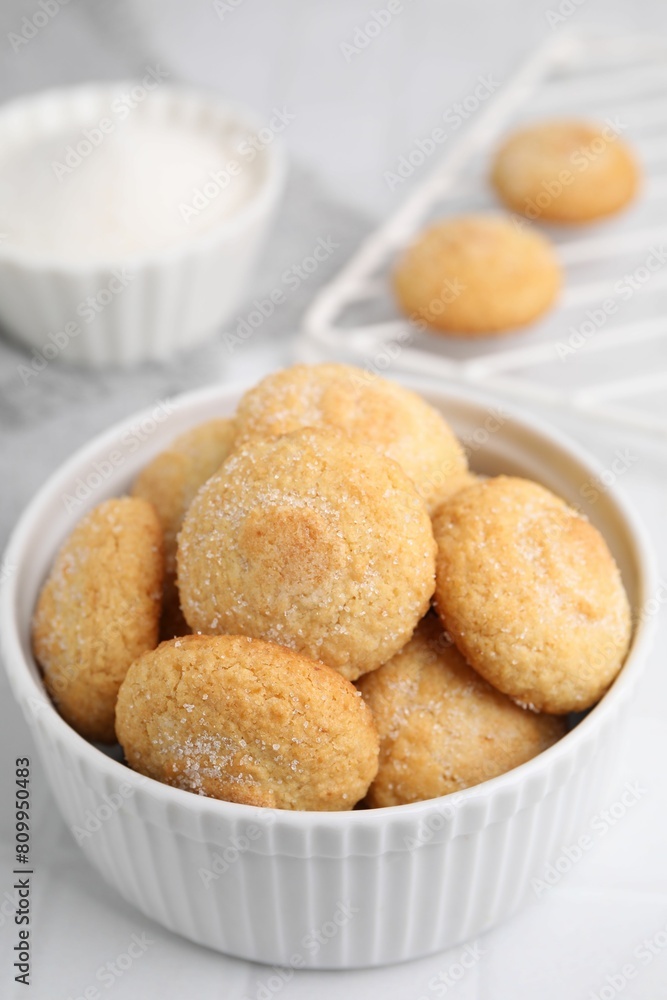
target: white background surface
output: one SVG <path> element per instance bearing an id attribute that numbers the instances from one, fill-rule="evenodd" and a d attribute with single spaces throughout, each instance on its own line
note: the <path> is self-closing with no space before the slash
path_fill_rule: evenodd
<path id="1" fill-rule="evenodd" d="M 395 205 L 405 190 L 390 191 L 382 177 L 419 136 L 429 133 L 447 108 L 470 93 L 480 75 L 494 75 L 501 83 L 530 48 L 552 31 L 544 15 L 556 3 L 515 0 L 506 3 L 412 0 L 371 45 L 347 62 L 340 48 L 382 3 L 244 0 L 221 18 L 205 0 L 90 3 L 73 0 L 28 44 L 14 54 L 7 38 L 38 5 L 11 1 L 0 13 L 0 94 L 5 97 L 55 83 L 130 75 L 158 62 L 179 78 L 213 87 L 269 115 L 273 107 L 286 107 L 296 118 L 284 135 L 294 164 L 288 201 L 250 297 L 272 288 L 283 268 L 302 258 L 320 237 L 332 233 L 341 245 L 336 257 L 304 286 L 247 346 L 231 355 L 220 341 L 169 366 L 149 367 L 127 375 L 85 375 L 53 365 L 25 387 L 16 372 L 26 356 L 7 342 L 0 342 L 1 529 L 4 538 L 30 495 L 73 449 L 116 419 L 165 396 L 220 378 L 262 373 L 287 355 L 288 339 L 316 285 L 337 268 L 372 222 Z M 667 687 L 663 653 L 665 618 L 637 705 L 622 771 L 606 795 L 609 808 L 619 799 L 626 781 L 637 781 L 646 792 L 604 835 L 600 817 L 591 816 L 594 847 L 562 880 L 513 919 L 478 941 L 483 957 L 455 988 L 432 980 L 452 968 L 462 949 L 389 970 L 298 974 L 274 995 L 289 1000 L 336 997 L 416 1000 L 441 996 L 490 1000 L 610 997 L 651 1000 L 667 997 L 667 947 L 646 962 L 641 943 L 667 928 L 667 779 Z M 148 922 L 112 893 L 86 863 L 60 817 L 35 760 L 33 786 L 36 815 L 34 838 L 33 985 L 15 993 L 36 1000 L 67 1000 L 94 986 L 109 1000 L 256 997 L 269 971 L 195 947 Z M 621 485 L 638 507 L 652 534 L 661 567 L 667 567 L 667 448 L 661 442 L 551 415 L 609 466 L 620 447 L 633 456 Z M 9 793 L 14 757 L 33 753 L 25 726 L 15 712 L 3 677 L 0 690 L 0 996 L 13 996 L 11 967 L 15 929 L 4 913 L 10 909 L 12 821 Z M 659 2 L 585 0 L 568 21 L 626 30 L 667 31 L 667 13 Z M 96 972 L 124 952 L 133 934 L 147 934 L 151 945 L 124 975 L 105 987 Z M 606 982 L 630 963 L 634 974 L 624 985 Z"/>

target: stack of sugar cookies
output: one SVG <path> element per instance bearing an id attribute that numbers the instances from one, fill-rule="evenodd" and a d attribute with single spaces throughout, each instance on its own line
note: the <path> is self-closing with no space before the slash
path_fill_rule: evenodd
<path id="1" fill-rule="evenodd" d="M 298 365 L 269 376 L 242 398 L 234 419 L 215 419 L 184 434 L 140 473 L 129 496 L 102 502 L 79 523 L 59 553 L 35 608 L 32 642 L 48 689 L 63 717 L 86 739 L 121 743 L 129 766 L 157 780 L 216 798 L 273 808 L 331 810 L 396 805 L 446 794 L 501 774 L 545 750 L 565 733 L 564 715 L 595 704 L 623 664 L 630 637 L 630 612 L 618 569 L 599 531 L 561 500 L 536 483 L 507 476 L 484 480 L 469 470 L 464 450 L 441 414 L 410 390 L 343 364 Z"/>

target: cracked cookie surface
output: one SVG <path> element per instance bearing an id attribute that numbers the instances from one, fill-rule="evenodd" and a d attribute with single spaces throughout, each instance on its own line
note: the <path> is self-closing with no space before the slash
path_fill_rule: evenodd
<path id="1" fill-rule="evenodd" d="M 357 690 L 336 671 L 280 646 L 247 637 L 191 635 L 165 642 L 133 663 L 121 687 L 117 707 L 117 732 L 130 767 L 148 776 L 196 793 L 235 802 L 280 809 L 349 810 L 363 797 L 377 770 L 378 740 L 372 717 Z"/>

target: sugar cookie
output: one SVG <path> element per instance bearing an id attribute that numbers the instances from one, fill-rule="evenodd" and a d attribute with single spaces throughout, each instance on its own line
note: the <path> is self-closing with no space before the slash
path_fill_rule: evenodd
<path id="1" fill-rule="evenodd" d="M 305 426 L 337 427 L 356 441 L 367 444 L 398 463 L 412 480 L 428 507 L 432 509 L 450 494 L 450 480 L 467 472 L 467 461 L 462 448 L 443 416 L 416 393 L 398 384 L 348 365 L 332 363 L 309 365 L 299 364 L 270 375 L 245 394 L 240 403 L 237 416 L 239 438 L 245 437 L 283 434 Z"/>
<path id="2" fill-rule="evenodd" d="M 501 198 L 510 208 L 530 218 L 565 223 L 583 223 L 615 213 L 629 203 L 636 193 L 639 181 L 638 167 L 627 145 L 610 125 L 599 126 L 575 120 L 557 120 L 524 128 L 510 136 L 496 154 L 492 171 L 492 182 Z"/>
<path id="3" fill-rule="evenodd" d="M 446 219 L 426 230 L 406 252 L 397 267 L 394 276 L 394 288 L 400 308 L 415 321 L 421 320 L 436 330 L 456 335 L 471 336 L 503 333 L 532 322 L 552 305 L 561 284 L 560 268 L 550 243 L 537 232 L 516 227 L 510 220 L 494 215 L 472 215 Z"/>
<path id="4" fill-rule="evenodd" d="M 605 542 L 597 529 L 559 498 L 538 484 L 523 479 L 501 476 L 466 489 L 444 503 L 432 522 L 438 547 L 436 603 L 443 625 L 467 660 L 487 681 L 522 704 L 558 714 L 582 710 L 594 704 L 605 692 L 622 666 L 628 647 L 631 630 L 629 606 L 618 569 Z"/>
<path id="5" fill-rule="evenodd" d="M 104 501 L 79 522 L 60 550 L 38 600 L 33 623 L 34 653 L 44 673 L 45 684 L 65 720 L 85 738 L 114 743 L 114 708 L 118 689 L 131 662 L 157 643 L 163 573 L 162 531 L 153 507 L 141 498 L 123 498 Z"/>
<path id="6" fill-rule="evenodd" d="M 160 781 L 205 795 L 240 803 L 281 809 L 350 810 L 364 795 L 377 770 L 378 740 L 372 717 L 356 689 L 338 673 L 285 648 L 248 637 L 191 635 L 165 642 L 133 663 L 119 691 L 116 728 L 129 765 L 138 771 Z"/>
<path id="7" fill-rule="evenodd" d="M 380 739 L 380 766 L 367 798 L 369 806 L 391 806 L 445 795 L 495 777 L 523 763 L 549 747 L 566 732 L 563 720 L 555 716 L 541 715 L 521 708 L 482 679 L 466 662 L 444 632 L 435 615 L 429 614 L 420 624 L 410 642 L 384 666 L 360 679 L 358 685 L 373 715 Z"/>
<path id="8" fill-rule="evenodd" d="M 280 643 L 334 667 L 351 680 L 382 664 L 406 642 L 427 608 L 434 588 L 434 543 L 428 511 L 398 464 L 333 429 L 307 428 L 276 438 L 253 438 L 238 446 L 219 471 L 198 493 L 184 520 L 178 544 L 178 583 L 184 615 L 193 631 L 249 635 Z"/>

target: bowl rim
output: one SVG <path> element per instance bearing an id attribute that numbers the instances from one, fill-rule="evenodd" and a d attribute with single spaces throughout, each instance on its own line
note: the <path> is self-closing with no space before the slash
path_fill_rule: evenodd
<path id="1" fill-rule="evenodd" d="M 50 731 L 52 740 L 66 742 L 70 755 L 119 784 L 130 783 L 133 795 L 146 796 L 165 805 L 195 814 L 260 824 L 279 819 L 282 826 L 303 831 L 316 828 L 383 827 L 392 819 L 416 823 L 445 809 L 493 799 L 497 793 L 542 774 L 560 759 L 573 757 L 583 744 L 595 738 L 595 734 L 629 696 L 644 667 L 657 626 L 656 613 L 633 615 L 634 630 L 630 649 L 622 669 L 609 690 L 587 715 L 554 745 L 518 767 L 479 784 L 432 799 L 402 805 L 339 812 L 277 810 L 200 796 L 137 773 L 80 736 L 58 713 L 38 677 L 39 667 L 23 656 L 15 603 L 23 553 L 45 509 L 49 507 L 54 493 L 63 493 L 63 486 L 102 449 L 117 443 L 122 434 L 150 416 L 154 408 L 148 407 L 121 420 L 77 449 L 40 487 L 17 522 L 4 553 L 3 564 L 15 568 L 0 587 L 0 649 L 13 694 L 27 716 L 29 700 L 40 708 L 32 711 Z M 419 377 L 409 376 L 394 379 L 428 397 L 488 408 L 502 406 L 507 419 L 529 435 L 540 437 L 593 472 L 602 471 L 600 462 L 558 429 L 502 400 L 464 388 L 438 387 Z M 606 490 L 631 543 L 638 571 L 638 608 L 642 609 L 656 592 L 659 580 L 656 562 L 645 528 L 617 485 L 613 484 Z M 209 403 L 234 399 L 255 380 L 206 387 L 174 397 L 174 412 L 189 412 Z"/>
<path id="2" fill-rule="evenodd" d="M 114 257 L 99 256 L 89 259 L 66 261 L 54 256 L 35 253 L 5 241 L 0 242 L 0 265 L 12 264 L 35 273 L 47 272 L 76 277 L 126 268 L 136 270 L 165 264 L 209 251 L 244 232 L 258 219 L 271 212 L 283 189 L 287 173 L 287 154 L 281 136 L 277 133 L 271 142 L 263 146 L 260 155 L 264 157 L 265 169 L 254 190 L 243 204 L 228 217 L 219 220 L 193 237 L 163 248 Z M 52 87 L 12 98 L 0 104 L 0 140 L 8 121 L 22 111 L 35 111 L 57 102 L 70 113 L 85 98 L 100 100 L 108 99 L 141 82 L 139 76 L 108 81 L 94 81 L 73 85 Z M 241 103 L 220 96 L 214 90 L 187 84 L 165 82 L 152 96 L 162 95 L 176 105 L 197 105 L 216 114 L 219 120 L 237 124 L 250 133 L 265 127 L 258 113 Z M 33 124 L 31 128 L 35 140 L 42 134 Z"/>

